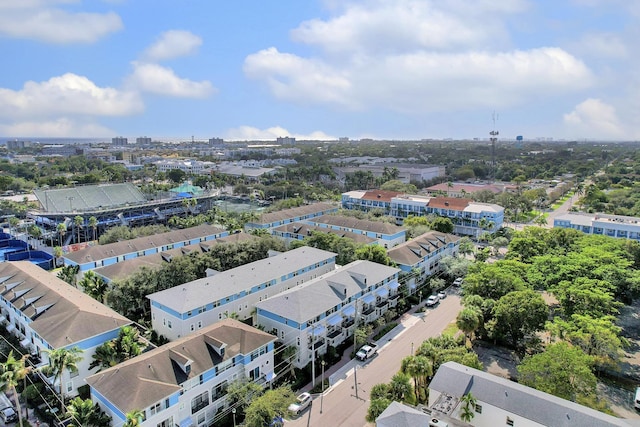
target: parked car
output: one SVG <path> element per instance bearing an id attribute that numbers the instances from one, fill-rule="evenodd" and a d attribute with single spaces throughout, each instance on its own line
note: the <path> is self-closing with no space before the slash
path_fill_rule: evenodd
<path id="1" fill-rule="evenodd" d="M 296 401 L 290 405 L 289 404 L 288 410 L 292 412 L 297 415 L 304 411 L 312 402 L 312 397 L 310 393 L 304 392 L 297 396 Z"/>
<path id="2" fill-rule="evenodd" d="M 453 283 L 453 285 L 457 287 L 461 286 L 463 282 L 463 278 L 456 278 Z"/>
<path id="3" fill-rule="evenodd" d="M 378 345 L 374 343 L 370 343 L 368 344 L 363 346 L 356 354 L 356 358 L 362 361 L 364 361 L 367 359 L 376 355 L 378 350 Z"/>
<path id="4" fill-rule="evenodd" d="M 13 404 L 9 399 L 4 392 L 0 392 L 0 417 L 5 425 L 9 422 L 15 422 L 18 418 L 17 414 L 15 411 Z"/>
<path id="5" fill-rule="evenodd" d="M 428 297 L 425 304 L 427 306 L 432 306 L 436 305 L 439 301 L 439 297 L 436 295 L 432 295 Z"/>
<path id="6" fill-rule="evenodd" d="M 441 291 L 437 293 L 437 295 L 440 300 L 445 299 L 447 295 L 446 292 L 442 291 Z"/>

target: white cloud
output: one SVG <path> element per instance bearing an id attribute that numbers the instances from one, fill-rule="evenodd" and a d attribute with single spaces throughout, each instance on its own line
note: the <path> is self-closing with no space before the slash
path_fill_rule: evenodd
<path id="1" fill-rule="evenodd" d="M 52 4 L 73 3 L 69 1 L 44 1 L 30 0 L 26 1 L 0 0 L 0 33 L 10 37 L 36 40 L 47 43 L 61 44 L 74 43 L 92 43 L 109 34 L 123 29 L 123 22 L 115 12 L 102 13 L 78 13 L 70 12 L 57 8 L 51 7 Z"/>
<path id="2" fill-rule="evenodd" d="M 350 109 L 388 108 L 397 111 L 420 112 L 461 110 L 476 107 L 497 107 L 524 103 L 539 96 L 555 96 L 589 87 L 594 79 L 589 69 L 578 59 L 558 48 L 543 48 L 526 51 L 513 51 L 502 53 L 475 51 L 456 53 L 444 53 L 424 51 L 408 54 L 382 56 L 359 56 L 356 62 L 331 64 L 318 58 L 307 59 L 270 48 L 249 56 L 245 59 L 244 70 L 248 77 L 264 82 L 277 98 L 304 104 L 330 104 Z"/>
<path id="3" fill-rule="evenodd" d="M 161 34 L 157 41 L 144 52 L 143 57 L 150 62 L 162 61 L 192 54 L 197 51 L 202 43 L 202 39 L 189 31 L 175 30 L 171 30 Z"/>
<path id="4" fill-rule="evenodd" d="M 601 138 L 614 139 L 626 137 L 624 129 L 618 117 L 614 107 L 598 99 L 589 98 L 576 106 L 572 112 L 564 115 L 564 122 L 570 134 L 576 135 L 586 138 Z"/>
<path id="5" fill-rule="evenodd" d="M 487 1 L 450 0 L 446 2 L 422 0 L 371 0 L 356 2 L 345 2 L 343 14 L 328 20 L 316 19 L 304 22 L 291 32 L 292 38 L 302 43 L 321 46 L 326 52 L 388 52 L 392 53 L 411 52 L 417 49 L 457 49 L 473 47 L 481 48 L 493 43 L 497 40 L 508 40 L 508 34 L 502 21 L 503 16 L 521 12 L 526 9 L 526 2 L 519 0 L 493 2 Z"/>
<path id="6" fill-rule="evenodd" d="M 163 95 L 178 97 L 193 98 L 205 98 L 216 92 L 216 90 L 209 81 L 203 81 L 197 82 L 178 77 L 172 69 L 155 64 L 134 62 L 134 70 L 127 80 L 129 85 L 137 90 Z"/>
<path id="7" fill-rule="evenodd" d="M 241 127 L 230 129 L 226 132 L 225 139 L 228 140 L 242 141 L 251 140 L 274 140 L 279 137 L 293 137 L 299 140 L 316 140 L 323 141 L 337 139 L 320 131 L 316 131 L 309 134 L 299 134 L 293 133 L 282 127 L 278 126 L 263 129 L 247 126 L 241 126 Z"/>
<path id="8" fill-rule="evenodd" d="M 71 73 L 67 73 L 42 82 L 27 81 L 20 91 L 0 88 L 0 118 L 13 118 L 58 117 L 74 114 L 89 116 L 123 116 L 141 112 L 144 108 L 141 100 L 137 93 L 119 90 L 107 87 L 99 87 L 88 78 Z"/>
<path id="9" fill-rule="evenodd" d="M 19 122 L 7 125 L 0 124 L 0 134 L 7 136 L 11 136 L 22 137 L 26 136 L 31 137 L 76 137 L 80 136 L 87 137 L 103 137 L 116 134 L 117 132 L 98 124 L 91 122 L 78 122 L 68 118 L 57 118 L 59 119 L 48 121 L 39 121 L 35 122 L 31 121 Z"/>

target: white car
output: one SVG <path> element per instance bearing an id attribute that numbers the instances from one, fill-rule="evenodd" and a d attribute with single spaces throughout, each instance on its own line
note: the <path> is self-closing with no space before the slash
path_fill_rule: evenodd
<path id="1" fill-rule="evenodd" d="M 440 300 L 445 299 L 447 295 L 446 292 L 442 291 L 439 291 L 437 295 Z"/>
<path id="2" fill-rule="evenodd" d="M 439 297 L 436 295 L 432 295 L 428 297 L 425 304 L 427 306 L 432 306 L 436 305 L 439 301 Z"/>
<path id="3" fill-rule="evenodd" d="M 458 287 L 462 285 L 463 281 L 463 278 L 456 278 L 453 283 L 453 287 L 454 286 Z"/>
<path id="4" fill-rule="evenodd" d="M 297 397 L 295 402 L 288 406 L 288 410 L 297 415 L 304 411 L 312 402 L 312 397 L 310 393 L 304 392 Z"/>

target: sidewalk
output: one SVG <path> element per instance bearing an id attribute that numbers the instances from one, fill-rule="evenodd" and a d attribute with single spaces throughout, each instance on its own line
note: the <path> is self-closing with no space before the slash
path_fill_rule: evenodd
<path id="1" fill-rule="evenodd" d="M 325 370 L 324 377 L 329 379 L 329 386 L 325 389 L 325 393 L 329 392 L 334 385 L 347 378 L 353 373 L 354 366 L 359 366 L 363 363 L 349 357 L 354 350 L 353 344 L 343 351 L 342 359 L 337 363 Z M 424 305 L 424 300 L 422 303 L 414 306 L 398 318 L 399 324 L 394 329 L 390 331 L 378 340 L 380 351 L 394 338 L 398 336 L 419 321 L 423 320 L 427 313 L 416 313 L 420 311 Z M 310 392 L 313 387 L 313 382 L 310 382 L 299 390 L 301 392 Z M 322 373 L 316 376 L 316 384 L 321 384 L 322 380 Z"/>

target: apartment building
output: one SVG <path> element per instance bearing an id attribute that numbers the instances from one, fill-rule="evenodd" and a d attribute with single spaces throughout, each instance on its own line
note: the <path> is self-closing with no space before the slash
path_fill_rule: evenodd
<path id="1" fill-rule="evenodd" d="M 249 231 L 253 229 L 265 229 L 269 230 L 282 225 L 296 222 L 300 222 L 324 215 L 334 213 L 338 211 L 338 207 L 327 203 L 315 203 L 313 204 L 262 214 L 258 220 L 247 222 L 244 230 Z"/>
<path id="2" fill-rule="evenodd" d="M 0 322 L 5 325 L 7 331 L 20 339 L 22 347 L 29 349 L 32 355 L 31 360 L 38 368 L 49 364 L 48 355 L 44 350 L 67 349 L 76 347 L 82 350 L 82 359 L 77 365 L 78 373 L 64 372 L 55 385 L 63 390 L 67 396 L 76 395 L 78 387 L 85 385 L 84 379 L 91 374 L 89 367 L 97 347 L 117 337 L 121 327 L 129 325 L 133 323 L 121 315 L 29 261 L 17 261 L 0 263 Z M 53 378 L 48 379 L 53 383 Z"/>
<path id="3" fill-rule="evenodd" d="M 327 352 L 328 346 L 338 346 L 354 333 L 357 326 L 355 321 L 367 323 L 372 322 L 382 316 L 390 309 L 396 306 L 400 296 L 398 278 L 399 269 L 363 260 L 358 260 L 305 283 L 257 303 L 257 324 L 274 335 L 286 346 L 295 346 L 297 350 L 294 365 L 301 368 Z"/>
<path id="4" fill-rule="evenodd" d="M 90 386 L 91 398 L 107 414 L 112 417 L 111 426 L 120 427 L 126 421 L 126 414 L 132 411 L 143 411 L 142 427 L 183 427 L 212 425 L 215 421 L 219 420 L 234 402 L 229 402 L 225 396 L 228 384 L 245 378 L 266 385 L 274 376 L 274 345 L 275 337 L 243 323 L 232 319 L 225 319 L 179 340 L 159 347 L 87 378 L 86 382 Z"/>
<path id="5" fill-rule="evenodd" d="M 610 215 L 599 213 L 595 214 L 583 213 L 569 213 L 557 216 L 554 220 L 554 228 L 569 228 L 581 231 L 587 234 L 602 235 L 617 238 L 640 240 L 640 218 L 618 215 Z"/>
<path id="6" fill-rule="evenodd" d="M 305 246 L 213 275 L 158 292 L 147 296 L 151 303 L 152 328 L 172 341 L 229 317 L 245 320 L 252 318 L 255 306 L 259 302 L 335 269 L 335 253 Z"/>

